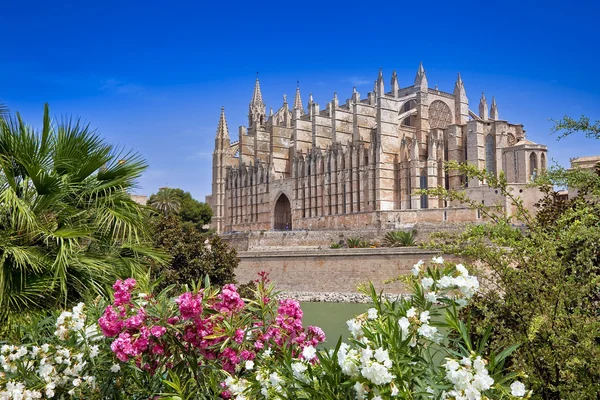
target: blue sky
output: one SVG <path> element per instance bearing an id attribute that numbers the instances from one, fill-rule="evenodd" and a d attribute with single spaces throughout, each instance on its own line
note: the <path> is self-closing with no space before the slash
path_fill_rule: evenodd
<path id="1" fill-rule="evenodd" d="M 363 97 L 371 90 L 381 66 L 388 86 L 392 70 L 397 70 L 401 87 L 411 85 L 419 63 L 423 62 L 431 88 L 437 84 L 441 90 L 452 91 L 457 72 L 461 72 L 472 110 L 476 110 L 481 93 L 496 97 L 501 119 L 524 124 L 529 140 L 549 145 L 549 157 L 566 166 L 570 157 L 600 154 L 600 143 L 578 136 L 559 141 L 549 134 L 550 118 L 585 115 L 600 120 L 599 39 L 600 6 L 591 1 L 583 3 L 512 1 L 443 2 L 263 1 L 226 2 L 186 1 L 32 1 L 22 0 L 4 3 L 0 9 L 0 35 L 3 39 L 3 51 L 0 60 L 0 100 L 33 124 L 38 126 L 45 101 L 49 103 L 54 116 L 75 115 L 95 126 L 109 142 L 139 151 L 151 165 L 141 180 L 138 194 L 151 194 L 164 185 L 183 188 L 202 201 L 211 189 L 211 161 L 214 137 L 221 106 L 225 106 L 230 133 L 236 139 L 238 125 L 247 125 L 247 112 L 257 70 L 267 107 L 280 108 L 284 92 L 292 99 L 298 79 L 305 104 L 310 91 L 323 108 L 337 90 L 341 102 L 350 96 L 354 84 Z"/>

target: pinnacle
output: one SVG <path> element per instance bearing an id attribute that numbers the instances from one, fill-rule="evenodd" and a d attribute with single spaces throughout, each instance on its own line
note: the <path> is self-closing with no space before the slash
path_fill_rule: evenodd
<path id="1" fill-rule="evenodd" d="M 226 119 L 225 114 L 224 106 L 222 106 L 221 109 L 221 113 L 218 125 L 216 134 L 218 139 L 219 138 L 229 138 L 229 133 Z"/>
<path id="2" fill-rule="evenodd" d="M 456 85 L 460 87 L 464 86 L 463 82 L 461 78 L 460 72 L 459 71 L 457 78 Z"/>
<path id="3" fill-rule="evenodd" d="M 257 75 L 253 94 L 251 104 L 260 105 L 264 105 L 261 92 L 259 80 Z"/>
<path id="4" fill-rule="evenodd" d="M 492 99 L 492 107 L 496 107 L 497 105 L 495 100 L 495 96 L 493 96 Z"/>
<path id="5" fill-rule="evenodd" d="M 300 93 L 299 82 L 297 82 L 297 86 L 296 91 L 294 102 L 293 109 L 297 109 L 302 110 L 302 102 Z"/>

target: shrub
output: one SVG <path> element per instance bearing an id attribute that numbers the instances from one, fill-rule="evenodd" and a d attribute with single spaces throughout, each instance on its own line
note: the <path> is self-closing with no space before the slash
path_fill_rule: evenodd
<path id="1" fill-rule="evenodd" d="M 330 246 L 331 249 L 338 249 L 342 248 L 342 245 L 338 243 L 332 243 Z"/>
<path id="2" fill-rule="evenodd" d="M 153 237 L 155 246 L 171 256 L 170 262 L 162 266 L 158 265 L 153 269 L 155 279 L 162 279 L 159 289 L 172 285 L 181 286 L 189 282 L 197 282 L 207 275 L 213 284 L 219 286 L 235 282 L 235 270 L 239 263 L 235 249 L 226 245 L 218 236 L 208 236 L 194 229 L 187 229 L 180 219 L 174 216 L 159 216 L 154 220 L 153 229 L 154 233 Z"/>
<path id="3" fill-rule="evenodd" d="M 549 170 L 545 176 L 538 177 L 538 185 L 545 194 L 536 215 L 532 215 L 511 191 L 502 175 L 498 178 L 466 165 L 450 164 L 449 167 L 467 175 L 471 178 L 485 179 L 489 187 L 508 197 L 516 211 L 512 216 L 505 215 L 502 210 L 488 209 L 467 198 L 464 194 L 437 190 L 432 193 L 449 199 L 462 201 L 480 210 L 491 223 L 470 228 L 458 235 L 438 235 L 431 245 L 447 253 L 457 255 L 464 259 L 475 260 L 487 276 L 491 290 L 481 293 L 471 307 L 474 333 L 484 335 L 488 326 L 494 327 L 491 349 L 499 349 L 510 343 L 518 342 L 523 344 L 509 359 L 513 369 L 524 370 L 529 377 L 528 383 L 541 399 L 596 399 L 600 394 L 600 316 L 598 309 L 600 302 L 600 174 L 582 171 L 566 172 L 558 168 Z M 565 201 L 559 200 L 553 190 L 555 183 L 580 188 L 579 196 Z M 527 225 L 523 231 L 513 225 Z"/>
<path id="4" fill-rule="evenodd" d="M 415 239 L 416 231 L 393 231 L 385 234 L 384 240 L 384 245 L 387 247 L 396 247 L 415 246 L 416 244 Z"/>
<path id="5" fill-rule="evenodd" d="M 89 307 L 90 314 L 84 318 L 85 307 L 79 304 L 71 313 L 63 313 L 57 320 L 53 337 L 63 343 L 62 347 L 38 343 L 40 348 L 7 345 L 1 348 L 0 398 L 39 397 L 45 390 L 47 397 L 68 398 L 148 398 L 155 397 L 187 399 L 337 399 L 430 398 L 482 398 L 495 399 L 530 396 L 514 374 L 504 375 L 504 362 L 515 346 L 498 353 L 490 353 L 486 347 L 487 335 L 477 341 L 473 341 L 467 325 L 459 318 L 459 311 L 477 291 L 479 281 L 461 265 L 450 265 L 437 256 L 428 267 L 422 262 L 415 264 L 410 282 L 413 296 L 391 301 L 376 293 L 372 285 L 364 291 L 370 295 L 374 305 L 368 312 L 347 322 L 352 336 L 348 344 L 340 341 L 333 351 L 321 351 L 316 348 L 326 338 L 318 327 L 303 328 L 303 314 L 298 302 L 290 299 L 275 300 L 273 288 L 264 272 L 256 283 L 253 300 L 244 301 L 233 284 L 218 289 L 206 281 L 201 290 L 198 284 L 176 296 L 172 287 L 156 293 L 132 279 L 115 282 L 114 301 L 105 308 L 96 325 L 97 308 Z M 104 333 L 101 338 L 94 330 Z"/>

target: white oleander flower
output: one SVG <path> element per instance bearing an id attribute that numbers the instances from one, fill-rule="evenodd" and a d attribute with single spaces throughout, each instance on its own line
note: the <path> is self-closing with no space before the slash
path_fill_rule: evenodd
<path id="1" fill-rule="evenodd" d="M 435 339 L 435 335 L 437 332 L 437 328 L 431 326 L 427 324 L 423 324 L 418 328 L 417 332 L 422 336 L 427 339 L 433 340 Z"/>
<path id="2" fill-rule="evenodd" d="M 430 314 L 429 311 L 423 311 L 420 315 L 420 322 L 425 324 L 429 322 L 430 318 Z"/>
<path id="3" fill-rule="evenodd" d="M 465 277 L 469 276 L 469 273 L 465 266 L 462 264 L 457 264 L 456 266 L 456 270 L 463 276 Z"/>
<path id="4" fill-rule="evenodd" d="M 110 369 L 111 372 L 115 373 L 119 372 L 121 368 L 119 364 L 113 364 Z"/>
<path id="5" fill-rule="evenodd" d="M 422 286 L 425 290 L 429 290 L 430 287 L 434 284 L 434 280 L 432 278 L 428 277 L 424 277 L 421 281 Z"/>
<path id="6" fill-rule="evenodd" d="M 511 394 L 516 397 L 521 397 L 525 396 L 526 392 L 526 389 L 524 384 L 519 381 L 515 381 L 510 385 L 511 390 Z"/>
<path id="7" fill-rule="evenodd" d="M 304 347 L 302 354 L 303 358 L 307 360 L 311 360 L 316 357 L 316 349 L 311 345 Z"/>
<path id="8" fill-rule="evenodd" d="M 372 320 L 377 319 L 378 315 L 378 313 L 377 309 L 373 308 L 371 308 L 367 310 L 368 319 Z"/>
<path id="9" fill-rule="evenodd" d="M 425 296 L 426 300 L 429 302 L 433 303 L 437 303 L 437 296 L 436 292 L 428 292 Z"/>
<path id="10" fill-rule="evenodd" d="M 413 307 L 412 307 L 407 311 L 406 316 L 407 318 L 411 318 L 416 316 L 416 309 Z"/>
<path id="11" fill-rule="evenodd" d="M 440 257 L 434 257 L 432 258 L 432 262 L 439 264 L 443 264 L 444 262 L 444 261 L 443 257 L 439 256 Z"/>
<path id="12" fill-rule="evenodd" d="M 251 360 L 247 360 L 245 363 L 245 369 L 248 370 L 252 370 L 254 367 L 254 362 Z"/>
<path id="13" fill-rule="evenodd" d="M 412 269 L 412 273 L 416 278 L 420 273 L 420 267 L 424 264 L 423 260 L 419 260 L 416 264 L 414 264 Z"/>
<path id="14" fill-rule="evenodd" d="M 398 323 L 402 333 L 402 337 L 403 339 L 407 337 L 409 332 L 410 321 L 409 321 L 407 317 L 403 317 L 398 320 Z"/>

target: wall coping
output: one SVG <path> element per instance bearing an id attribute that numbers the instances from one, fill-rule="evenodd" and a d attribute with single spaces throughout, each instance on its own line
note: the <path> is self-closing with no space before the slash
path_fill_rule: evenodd
<path id="1" fill-rule="evenodd" d="M 432 255 L 440 254 L 434 250 L 427 250 L 416 247 L 405 247 L 403 248 L 348 248 L 332 249 L 328 248 L 316 249 L 303 249 L 295 250 L 288 248 L 282 249 L 262 250 L 246 251 L 238 252 L 237 256 L 240 258 L 286 258 L 309 257 L 337 257 L 341 256 L 348 257 L 380 256 L 383 255 L 411 255 L 415 254 Z"/>

